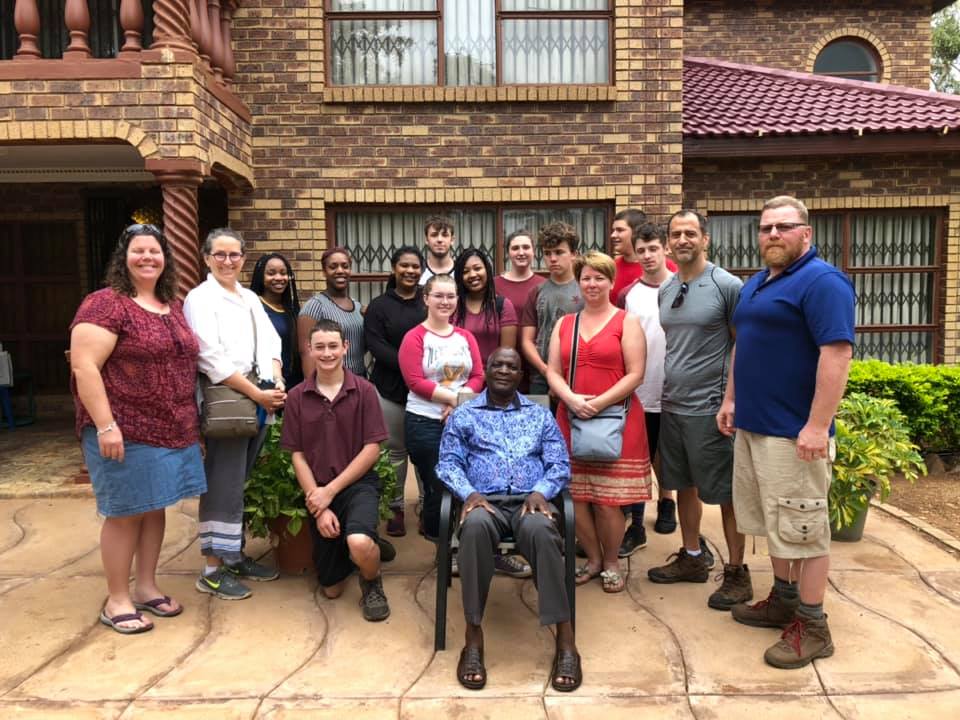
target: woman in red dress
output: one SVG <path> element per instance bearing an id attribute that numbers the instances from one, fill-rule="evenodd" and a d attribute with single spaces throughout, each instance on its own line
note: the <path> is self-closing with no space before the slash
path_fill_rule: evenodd
<path id="1" fill-rule="evenodd" d="M 639 320 L 611 304 L 609 296 L 615 275 L 614 260 L 601 252 L 591 252 L 578 259 L 575 268 L 585 305 L 580 317 L 576 372 L 572 389 L 568 383 L 575 314 L 565 315 L 554 328 L 549 350 L 547 379 L 551 389 L 561 402 L 557 412 L 558 423 L 570 449 L 570 412 L 583 419 L 589 419 L 605 408 L 630 398 L 620 458 L 611 462 L 588 462 L 571 457 L 572 478 L 570 492 L 575 502 L 577 537 L 587 554 L 587 562 L 577 570 L 577 583 L 582 584 L 600 575 L 605 592 L 621 592 L 625 585 L 617 557 L 625 526 L 621 506 L 650 499 L 652 479 L 643 408 L 633 393 L 642 381 L 645 367 L 645 339 Z"/>

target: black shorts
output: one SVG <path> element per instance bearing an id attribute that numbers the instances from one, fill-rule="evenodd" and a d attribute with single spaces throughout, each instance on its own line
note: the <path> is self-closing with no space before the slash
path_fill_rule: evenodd
<path id="1" fill-rule="evenodd" d="M 649 457 L 651 462 L 653 462 L 658 446 L 661 414 L 658 412 L 649 412 L 645 411 L 645 423 L 648 443 Z"/>
<path id="2" fill-rule="evenodd" d="M 379 515 L 379 478 L 371 472 L 336 495 L 329 507 L 340 522 L 340 535 L 336 538 L 330 539 L 322 537 L 317 528 L 315 519 L 308 519 L 314 543 L 313 558 L 320 585 L 327 588 L 346 579 L 357 568 L 350 558 L 346 537 L 353 534 L 364 534 L 376 540 Z"/>

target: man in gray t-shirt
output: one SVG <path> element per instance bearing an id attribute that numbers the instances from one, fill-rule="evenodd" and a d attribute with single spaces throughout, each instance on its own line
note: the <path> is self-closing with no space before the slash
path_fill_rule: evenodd
<path id="1" fill-rule="evenodd" d="M 660 319 L 666 338 L 665 378 L 661 402 L 663 411 L 683 415 L 716 415 L 723 397 L 729 366 L 729 356 L 733 341 L 730 329 L 743 282 L 710 262 L 705 262 L 703 271 L 694 279 L 684 283 L 677 273 L 659 289 Z M 679 294 L 685 299 L 676 307 L 672 307 Z"/>
<path id="2" fill-rule="evenodd" d="M 720 506 L 729 561 L 724 567 L 723 585 L 708 598 L 709 607 L 728 611 L 734 604 L 752 599 L 752 586 L 748 569 L 743 563 L 745 540 L 737 530 L 732 501 L 733 442 L 718 431 L 715 418 L 723 397 L 733 343 L 732 318 L 743 282 L 705 259 L 709 240 L 704 217 L 692 210 L 682 210 L 671 217 L 668 228 L 668 244 L 679 270 L 659 291 L 660 320 L 666 337 L 665 380 L 663 391 L 659 450 L 661 459 L 661 481 L 663 488 L 676 490 L 683 545 L 671 563 L 648 570 L 649 579 L 656 583 L 707 582 L 710 566 L 704 542 L 700 536 L 701 502 Z"/>

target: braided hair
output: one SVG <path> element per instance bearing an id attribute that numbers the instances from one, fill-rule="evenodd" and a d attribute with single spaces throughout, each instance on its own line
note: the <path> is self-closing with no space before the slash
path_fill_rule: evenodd
<path id="1" fill-rule="evenodd" d="M 288 277 L 288 283 L 281 297 L 281 304 L 295 323 L 300 311 L 300 304 L 295 282 L 295 277 L 291 265 L 284 256 L 276 252 L 272 252 L 261 256 L 257 261 L 253 269 L 250 288 L 257 296 L 263 296 L 265 289 L 265 271 L 267 263 L 273 259 L 280 259 L 284 264 Z"/>

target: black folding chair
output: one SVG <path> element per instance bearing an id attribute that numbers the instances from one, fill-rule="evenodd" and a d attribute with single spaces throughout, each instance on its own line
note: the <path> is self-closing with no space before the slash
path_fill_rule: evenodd
<path id="1" fill-rule="evenodd" d="M 439 535 L 437 546 L 437 565 L 438 569 L 436 591 L 435 650 L 444 650 L 446 641 L 447 595 L 452 582 L 452 568 L 453 550 L 458 547 L 457 528 L 459 524 L 460 500 L 455 500 L 449 490 L 444 489 L 441 501 Z M 568 491 L 564 490 L 553 502 L 557 507 L 561 517 L 560 530 L 564 545 L 565 581 L 572 623 L 575 619 L 575 534 L 573 501 Z M 501 540 L 496 549 L 502 555 L 515 553 L 516 544 L 514 538 L 506 537 Z"/>

